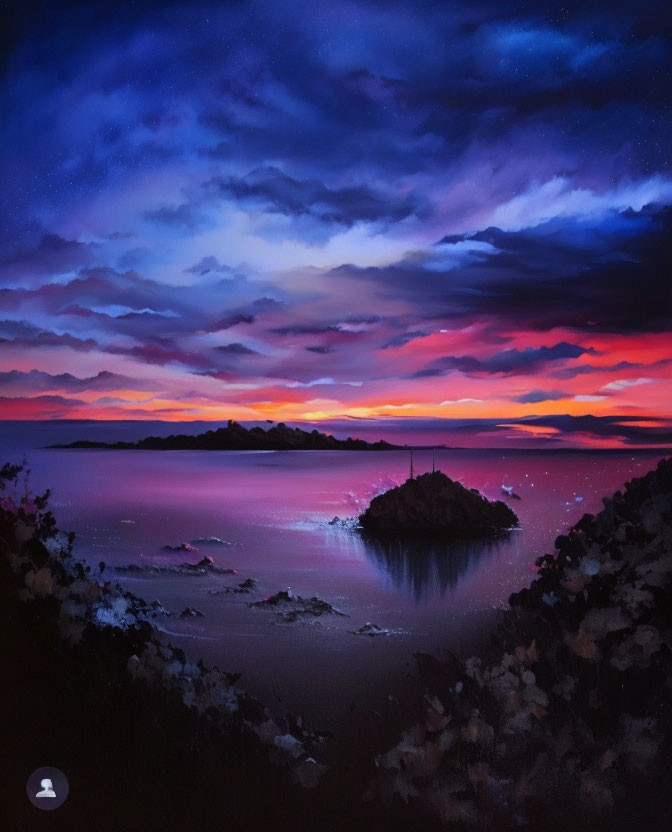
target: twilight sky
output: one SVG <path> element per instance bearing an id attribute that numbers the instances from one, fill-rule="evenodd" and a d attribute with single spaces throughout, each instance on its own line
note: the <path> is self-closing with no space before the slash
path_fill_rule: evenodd
<path id="1" fill-rule="evenodd" d="M 672 8 L 653 0 L 547 3 L 500 0 L 341 2 L 334 0 L 242 0 L 230 3 L 15 1 L 11 7 L 0 106 L 4 114 L 0 204 L 0 419 L 317 420 L 352 433 L 470 445 L 672 446 L 672 307 L 669 245 L 672 238 Z"/>

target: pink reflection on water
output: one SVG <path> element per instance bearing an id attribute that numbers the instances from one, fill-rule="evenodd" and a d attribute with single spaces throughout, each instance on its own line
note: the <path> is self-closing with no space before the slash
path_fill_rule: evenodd
<path id="1" fill-rule="evenodd" d="M 30 451 L 35 492 L 53 487 L 54 507 L 60 527 L 77 532 L 76 551 L 94 563 L 179 563 L 210 555 L 218 566 L 238 569 L 237 582 L 250 577 L 259 582 L 254 595 L 210 595 L 229 578 L 121 578 L 132 591 L 178 612 L 189 604 L 205 612 L 205 618 L 191 621 L 170 620 L 171 639 L 193 656 L 242 673 L 245 686 L 268 701 L 281 695 L 284 706 L 329 724 L 350 701 L 362 701 L 383 691 L 394 675 L 407 672 L 414 651 L 469 651 L 485 635 L 510 593 L 531 582 L 536 557 L 554 549 L 554 538 L 587 511 L 599 511 L 602 498 L 654 465 L 658 455 L 541 454 L 437 450 L 436 466 L 454 478 L 499 500 L 503 481 L 523 498 L 510 503 L 520 518 L 521 530 L 499 543 L 425 547 L 411 545 L 381 546 L 350 530 L 328 525 L 332 517 L 358 514 L 372 496 L 408 477 L 409 453 L 315 452 L 249 453 L 55 451 Z M 316 595 L 349 615 L 343 619 L 327 617 L 293 625 L 279 622 L 272 612 L 248 609 L 246 603 L 288 588 L 302 596 Z M 363 639 L 348 632 L 369 621 L 401 632 L 386 639 Z M 232 545 L 198 546 L 199 553 L 162 551 L 165 545 L 178 545 L 212 535 Z M 432 469 L 430 451 L 414 453 L 416 473 Z"/>

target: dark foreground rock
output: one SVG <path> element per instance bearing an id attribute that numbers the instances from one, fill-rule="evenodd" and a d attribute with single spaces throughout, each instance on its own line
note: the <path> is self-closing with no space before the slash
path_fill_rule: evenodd
<path id="1" fill-rule="evenodd" d="M 518 519 L 514 512 L 501 501 L 491 502 L 473 489 L 468 489 L 439 471 L 409 479 L 401 485 L 375 497 L 366 511 L 359 518 L 361 527 L 367 532 L 383 536 L 427 537 L 441 539 L 464 539 L 496 536 L 517 525 Z"/>
<path id="2" fill-rule="evenodd" d="M 298 428 L 292 428 L 282 423 L 265 430 L 260 427 L 246 428 L 231 419 L 226 428 L 208 431 L 197 436 L 183 435 L 171 435 L 167 437 L 149 437 L 134 443 L 125 442 L 109 443 L 82 440 L 66 445 L 56 445 L 55 448 L 88 449 L 148 450 L 393 450 L 399 447 L 381 440 L 371 444 L 363 440 L 350 438 L 339 440 L 332 436 L 315 430 L 309 432 Z"/>
<path id="3" fill-rule="evenodd" d="M 442 662 L 424 654 L 416 657 L 426 686 L 425 718 L 406 732 L 398 745 L 376 759 L 379 775 L 369 791 L 372 797 L 400 800 L 443 821 L 487 829 L 526 826 L 543 830 L 665 828 L 670 811 L 672 742 L 672 459 L 604 501 L 604 510 L 596 516 L 587 515 L 556 542 L 556 552 L 538 558 L 539 576 L 530 587 L 514 595 L 487 652 L 464 662 L 452 656 Z"/>

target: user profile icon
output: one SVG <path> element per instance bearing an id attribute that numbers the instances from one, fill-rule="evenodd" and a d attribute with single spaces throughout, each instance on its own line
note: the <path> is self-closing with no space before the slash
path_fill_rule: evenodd
<path id="1" fill-rule="evenodd" d="M 45 778 L 40 781 L 41 790 L 36 793 L 35 798 L 48 798 L 52 799 L 56 798 L 56 794 L 53 788 L 53 784 L 52 780 L 48 778 Z"/>
<path id="2" fill-rule="evenodd" d="M 48 810 L 53 810 L 64 804 L 69 792 L 69 784 L 67 778 L 63 772 L 56 768 L 47 766 L 35 770 L 30 776 L 26 784 L 26 792 L 31 803 L 39 809 Z"/>

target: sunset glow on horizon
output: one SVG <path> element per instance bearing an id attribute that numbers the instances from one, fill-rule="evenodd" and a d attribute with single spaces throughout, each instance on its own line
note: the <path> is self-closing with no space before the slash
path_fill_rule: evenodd
<path id="1" fill-rule="evenodd" d="M 0 260 L 0 420 L 117 419 L 310 423 L 375 438 L 472 446 L 625 448 L 672 447 L 672 309 L 669 271 L 672 201 L 669 143 L 671 55 L 656 30 L 655 14 L 617 2 L 607 18 L 570 2 L 558 16 L 542 17 L 533 3 L 470 4 L 258 2 L 231 5 L 139 3 L 120 17 L 101 9 L 55 10 L 16 41 L 5 75 L 6 147 L 2 170 L 3 245 Z"/>

